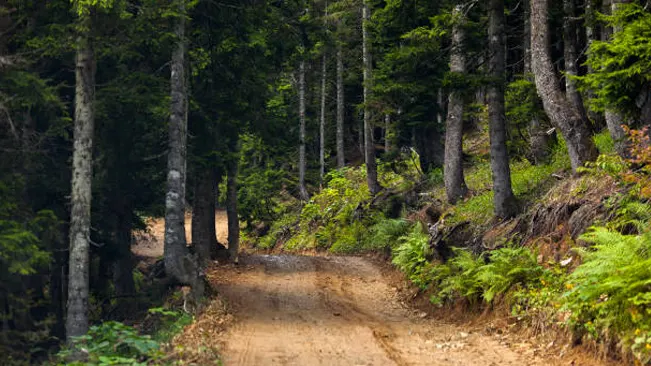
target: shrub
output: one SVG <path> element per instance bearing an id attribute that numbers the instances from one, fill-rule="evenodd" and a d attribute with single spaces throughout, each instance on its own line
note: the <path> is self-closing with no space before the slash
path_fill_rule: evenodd
<path id="1" fill-rule="evenodd" d="M 423 272 L 429 263 L 428 257 L 433 253 L 429 245 L 429 236 L 425 233 L 421 224 L 417 223 L 412 228 L 410 232 L 398 239 L 400 245 L 394 249 L 392 263 L 398 267 L 413 282 L 423 289 L 427 284 L 426 279 L 422 278 Z"/>
<path id="2" fill-rule="evenodd" d="M 149 362 L 161 356 L 158 342 L 152 340 L 150 336 L 144 335 L 139 335 L 135 329 L 118 322 L 106 322 L 92 327 L 91 327 L 86 335 L 74 338 L 72 346 L 59 352 L 58 356 L 63 363 L 74 352 L 81 350 L 87 351 L 88 359 L 84 362 L 68 363 L 68 365 L 145 365 Z"/>
<path id="3" fill-rule="evenodd" d="M 571 312 L 570 325 L 576 330 L 587 334 L 595 339 L 617 336 L 644 364 L 651 360 L 651 282 L 651 232 L 647 229 L 643 234 L 627 235 L 602 227 L 583 235 L 582 239 L 595 244 L 593 248 L 578 250 L 584 262 L 569 276 L 568 290 L 564 297 L 564 308 Z"/>

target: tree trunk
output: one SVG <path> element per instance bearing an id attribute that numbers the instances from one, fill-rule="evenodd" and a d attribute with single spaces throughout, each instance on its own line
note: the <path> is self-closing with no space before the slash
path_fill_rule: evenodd
<path id="1" fill-rule="evenodd" d="M 621 157 L 627 157 L 629 152 L 629 146 L 626 134 L 622 126 L 627 124 L 622 114 L 615 110 L 611 109 L 607 109 L 605 113 L 606 124 L 612 139 L 615 145 L 615 150 Z M 631 2 L 627 0 L 609 0 L 610 4 L 610 11 L 613 15 L 617 10 L 618 6 L 621 4 Z M 621 29 L 614 28 L 616 29 L 610 29 L 606 32 L 606 40 L 608 40 L 612 37 L 614 33 L 620 31 Z"/>
<path id="2" fill-rule="evenodd" d="M 66 336 L 69 343 L 71 338 L 83 335 L 88 331 L 89 323 L 88 319 L 89 283 L 89 254 L 92 192 L 91 188 L 92 178 L 92 164 L 95 92 L 95 74 L 96 68 L 95 57 L 91 41 L 85 33 L 77 38 L 76 71 L 75 112 L 74 117 L 74 142 L 72 176 L 71 207 L 70 228 L 69 277 L 66 328 Z M 89 33 L 91 25 L 90 17 L 86 16 L 83 20 Z"/>
<path id="3" fill-rule="evenodd" d="M 548 162 L 550 155 L 550 137 L 538 117 L 533 117 L 529 123 L 528 128 L 530 149 L 533 162 L 536 165 Z M 524 25 L 524 66 L 523 71 L 527 80 L 534 82 L 531 65 L 531 25 L 530 21 L 531 17 L 530 6 L 529 0 L 525 0 L 524 7 L 525 14 Z"/>
<path id="4" fill-rule="evenodd" d="M 309 195 L 305 185 L 306 165 L 306 118 L 305 113 L 306 109 L 305 92 L 305 61 L 301 60 L 299 68 L 299 144 L 299 195 L 302 201 L 309 201 Z"/>
<path id="5" fill-rule="evenodd" d="M 489 72 L 493 82 L 488 89 L 488 101 L 491 167 L 494 197 L 494 211 L 496 216 L 500 218 L 510 218 L 516 214 L 517 208 L 515 197 L 512 190 L 508 153 L 506 144 L 505 101 L 504 97 L 506 64 L 504 0 L 490 0 L 489 42 Z"/>
<path id="6" fill-rule="evenodd" d="M 199 265 L 203 268 L 207 266 L 211 258 L 211 254 L 215 249 L 217 244 L 215 224 L 215 201 L 216 183 L 215 170 L 209 167 L 198 167 L 195 178 L 196 180 L 194 194 L 194 204 L 192 208 L 192 243 L 195 249 Z"/>
<path id="7" fill-rule="evenodd" d="M 389 152 L 391 148 L 391 141 L 393 133 L 391 130 L 391 118 L 390 114 L 386 113 L 385 116 L 384 120 L 385 124 L 385 130 L 384 145 L 385 153 Z"/>
<path id="8" fill-rule="evenodd" d="M 560 89 L 557 75 L 554 72 L 549 46 L 548 4 L 550 0 L 531 0 L 532 69 L 535 76 L 537 91 L 543 102 L 544 109 L 552 122 L 561 132 L 566 142 L 573 173 L 586 162 L 596 159 L 598 152 L 592 140 L 588 122 L 580 113 L 567 99 Z"/>
<path id="9" fill-rule="evenodd" d="M 322 58 L 321 92 L 320 109 L 320 180 L 322 185 L 324 181 L 325 171 L 325 128 L 326 120 L 325 116 L 326 110 L 326 95 L 327 67 L 326 63 L 327 59 L 325 51 Z"/>
<path id="10" fill-rule="evenodd" d="M 336 78 L 337 100 L 337 116 L 336 137 L 337 159 L 337 167 L 341 170 L 345 165 L 344 136 L 344 92 L 343 77 L 344 69 L 342 44 L 337 44 L 337 74 Z"/>
<path id="11" fill-rule="evenodd" d="M 130 216 L 131 208 L 122 206 L 118 215 L 114 234 L 118 252 L 117 257 L 113 264 L 113 279 L 117 300 L 117 312 L 122 317 L 130 316 L 136 310 L 134 298 L 136 291 L 133 275 L 134 264 L 131 251 L 132 237 L 132 226 Z"/>
<path id="12" fill-rule="evenodd" d="M 234 160 L 229 163 L 227 175 L 227 209 L 228 231 L 228 249 L 231 259 L 234 263 L 238 263 L 239 244 L 240 234 L 240 229 L 237 202 L 237 185 L 238 165 L 238 161 Z"/>
<path id="13" fill-rule="evenodd" d="M 585 27 L 586 45 L 586 49 L 589 49 L 593 41 L 597 39 L 597 32 L 595 27 L 596 19 L 596 13 L 593 4 L 593 0 L 585 0 L 584 4 L 585 14 Z M 601 130 L 605 123 L 604 116 L 600 113 L 587 109 L 587 115 L 596 130 Z M 585 98 L 589 100 L 593 98 L 594 93 L 588 90 L 585 94 Z M 594 73 L 590 65 L 586 65 L 588 74 Z"/>
<path id="14" fill-rule="evenodd" d="M 448 111 L 446 122 L 445 150 L 444 155 L 444 179 L 447 198 L 449 203 L 454 204 L 467 193 L 467 187 L 464 179 L 462 155 L 463 121 L 463 116 L 464 102 L 461 93 L 453 89 L 449 94 Z M 453 27 L 452 36 L 452 42 L 450 54 L 450 72 L 460 74 L 464 74 L 466 70 L 464 50 L 462 49 L 465 36 L 463 26 L 464 21 L 463 16 L 463 9 L 461 5 L 456 5 L 453 11 L 454 18 L 458 20 Z"/>
<path id="15" fill-rule="evenodd" d="M 373 140 L 373 130 L 370 113 L 371 113 L 368 103 L 370 103 L 370 90 L 372 79 L 371 73 L 372 65 L 369 42 L 369 37 L 367 27 L 370 20 L 370 10 L 367 3 L 367 0 L 363 0 L 362 9 L 362 33 L 363 43 L 362 47 L 363 55 L 363 74 L 364 122 L 364 152 L 367 174 L 367 182 L 371 195 L 377 194 L 381 188 L 378 181 L 377 172 L 377 168 L 375 158 L 375 148 Z"/>
<path id="16" fill-rule="evenodd" d="M 576 24 L 577 20 L 575 16 L 575 4 L 574 0 L 563 0 L 563 6 L 565 14 L 563 28 L 564 54 L 566 95 L 568 100 L 584 120 L 589 122 L 581 95 L 577 89 L 576 82 L 573 78 L 578 75 L 578 66 L 577 64 L 579 56 L 577 44 L 578 42 L 577 36 L 578 36 Z"/>
<path id="17" fill-rule="evenodd" d="M 171 279 L 181 284 L 191 286 L 195 302 L 203 295 L 203 282 L 199 277 L 199 269 L 195 259 L 188 252 L 185 233 L 185 196 L 187 121 L 187 115 L 185 67 L 185 7 L 183 1 L 178 1 L 179 11 L 175 32 L 177 43 L 173 51 L 171 63 L 171 99 L 169 124 L 168 165 L 165 222 L 164 255 L 164 261 L 166 273 Z"/>

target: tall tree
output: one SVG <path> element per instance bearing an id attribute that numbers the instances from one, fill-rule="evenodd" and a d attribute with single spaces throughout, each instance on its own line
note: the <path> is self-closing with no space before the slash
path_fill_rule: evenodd
<path id="1" fill-rule="evenodd" d="M 367 0 L 363 0 L 362 7 L 362 43 L 363 65 L 363 83 L 364 111 L 363 123 L 364 139 L 364 153 L 366 165 L 368 187 L 372 195 L 377 194 L 381 188 L 378 181 L 377 172 L 377 167 L 375 159 L 375 146 L 373 140 L 373 128 L 371 118 L 371 112 L 369 104 L 370 100 L 370 94 L 372 78 L 372 64 L 370 48 L 370 42 L 368 30 L 368 23 L 370 20 L 370 11 Z"/>
<path id="2" fill-rule="evenodd" d="M 305 94 L 306 90 L 305 73 L 305 60 L 301 59 L 299 66 L 298 77 L 298 85 L 299 91 L 298 95 L 299 99 L 299 188 L 298 186 L 300 199 L 304 201 L 309 201 L 309 195 L 307 191 L 305 181 L 307 164 L 306 157 L 306 98 Z"/>
<path id="3" fill-rule="evenodd" d="M 319 144 L 320 173 L 320 180 L 323 185 L 325 173 L 325 141 L 326 119 L 326 93 L 327 71 L 327 56 L 325 52 L 322 56 L 321 84 L 320 103 L 320 113 Z"/>
<path id="4" fill-rule="evenodd" d="M 511 186 L 511 180 L 508 153 L 506 143 L 505 102 L 504 95 L 505 89 L 506 49 L 505 45 L 506 39 L 505 29 L 504 0 L 490 0 L 489 27 L 488 33 L 489 41 L 489 61 L 488 66 L 492 82 L 488 90 L 488 99 L 490 146 L 490 152 L 494 199 L 494 209 L 495 215 L 501 218 L 507 218 L 516 214 L 516 201 Z"/>
<path id="5" fill-rule="evenodd" d="M 216 171 L 213 167 L 200 166 L 195 173 L 194 196 L 194 200 L 192 208 L 192 222 L 191 226 L 192 238 L 192 243 L 195 249 L 197 256 L 198 263 L 203 269 L 208 264 L 211 256 L 211 252 L 215 250 L 217 245 L 215 222 L 215 209 L 216 211 L 215 198 L 217 186 Z"/>
<path id="6" fill-rule="evenodd" d="M 448 112 L 446 122 L 446 127 L 444 161 L 444 180 L 448 202 L 454 204 L 467 193 L 467 188 L 464 177 L 462 156 L 463 122 L 464 100 L 459 90 L 452 90 L 449 95 L 448 108 Z M 452 38 L 450 56 L 450 72 L 460 75 L 464 74 L 466 70 L 466 61 L 463 48 L 465 34 L 464 29 L 465 16 L 462 5 L 456 5 L 453 11 L 453 16 L 455 21 L 452 32 Z"/>
<path id="7" fill-rule="evenodd" d="M 559 87 L 559 80 L 554 71 L 550 48 L 550 36 L 548 20 L 548 12 L 549 0 L 531 0 L 531 23 L 532 70 L 535 76 L 537 90 L 543 102 L 544 109 L 552 122 L 561 133 L 566 142 L 573 172 L 586 162 L 594 160 L 597 156 L 598 152 L 592 140 L 588 122 L 568 100 Z"/>
<path id="8" fill-rule="evenodd" d="M 606 108 L 605 114 L 606 124 L 611 137 L 615 144 L 615 149 L 620 156 L 626 157 L 629 149 L 625 132 L 622 126 L 626 124 L 624 117 L 621 112 L 618 111 L 611 108 Z M 631 0 L 605 0 L 604 4 L 607 8 L 606 10 L 613 14 L 617 11 L 618 7 L 622 4 L 629 3 Z M 607 29 L 604 33 L 605 40 L 609 40 L 615 32 L 621 31 L 621 29 L 607 27 Z"/>
<path id="9" fill-rule="evenodd" d="M 187 95 L 185 69 L 185 43 L 186 11 L 185 0 L 177 0 L 178 14 L 174 30 L 176 41 L 171 60 L 171 94 L 170 115 L 168 129 L 169 134 L 168 151 L 168 164 L 165 221 L 164 254 L 165 269 L 168 276 L 179 283 L 191 286 L 194 299 L 196 300 L 203 295 L 204 285 L 202 280 L 199 276 L 199 269 L 195 259 L 188 252 L 185 233 L 186 156 L 187 128 Z"/>
<path id="10" fill-rule="evenodd" d="M 566 92 L 567 98 L 574 108 L 580 115 L 583 120 L 588 121 L 586 109 L 583 103 L 583 99 L 577 88 L 576 81 L 574 77 L 578 75 L 578 61 L 579 57 L 577 24 L 578 18 L 575 13 L 576 4 L 574 0 L 563 0 L 564 18 L 563 25 L 564 59 L 566 77 L 565 78 Z"/>
<path id="11" fill-rule="evenodd" d="M 547 134 L 547 130 L 538 115 L 533 115 L 528 123 L 529 143 L 530 149 L 534 164 L 541 164 L 546 163 L 550 155 L 550 135 Z M 532 66 L 531 47 L 531 15 L 530 0 L 524 0 L 524 33 L 523 45 L 524 49 L 523 72 L 528 81 L 533 82 Z"/>
<path id="12" fill-rule="evenodd" d="M 337 65 L 336 70 L 336 81 L 337 103 L 336 128 L 336 140 L 337 162 L 337 167 L 341 170 L 345 165 L 344 127 L 345 107 L 345 100 L 343 80 L 344 69 L 343 58 L 343 47 L 340 40 L 337 43 L 337 50 L 336 61 Z"/>
<path id="13" fill-rule="evenodd" d="M 73 159 L 72 176 L 70 231 L 70 247 L 68 297 L 66 325 L 66 336 L 69 341 L 74 337 L 80 336 L 88 332 L 89 270 L 89 257 L 92 191 L 91 186 L 92 180 L 93 142 L 95 102 L 95 84 L 96 62 L 91 38 L 92 24 L 91 12 L 94 10 L 91 4 L 80 3 L 76 5 L 79 18 L 79 31 L 76 42 L 76 74 Z"/>
<path id="14" fill-rule="evenodd" d="M 238 168 L 239 166 L 237 158 L 230 160 L 228 165 L 227 180 L 227 209 L 228 231 L 228 249 L 231 259 L 234 263 L 238 263 L 239 259 L 239 251 L 240 231 L 238 210 L 237 201 L 237 184 Z"/>

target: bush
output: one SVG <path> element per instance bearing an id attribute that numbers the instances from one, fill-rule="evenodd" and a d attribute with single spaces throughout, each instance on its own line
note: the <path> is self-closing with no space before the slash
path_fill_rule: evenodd
<path id="1" fill-rule="evenodd" d="M 584 261 L 569 277 L 568 290 L 564 297 L 564 308 L 571 313 L 570 324 L 574 329 L 597 340 L 616 336 L 645 364 L 651 360 L 651 284 L 651 233 L 648 228 L 643 234 L 627 235 L 602 227 L 583 235 L 582 239 L 595 244 L 593 248 L 578 250 Z"/>
<path id="2" fill-rule="evenodd" d="M 429 264 L 429 257 L 432 253 L 429 243 L 429 236 L 425 233 L 421 223 L 416 223 L 409 233 L 399 238 L 400 245 L 394 249 L 392 263 L 398 267 L 412 282 L 422 288 L 427 287 L 427 279 L 422 277 Z"/>
<path id="3" fill-rule="evenodd" d="M 59 352 L 58 356 L 62 363 L 75 352 L 81 351 L 88 354 L 88 359 L 84 362 L 67 363 L 70 365 L 145 365 L 161 356 L 158 342 L 152 340 L 150 336 L 144 335 L 139 335 L 135 329 L 118 322 L 106 322 L 92 327 L 91 327 L 86 335 L 74 338 L 72 346 Z"/>

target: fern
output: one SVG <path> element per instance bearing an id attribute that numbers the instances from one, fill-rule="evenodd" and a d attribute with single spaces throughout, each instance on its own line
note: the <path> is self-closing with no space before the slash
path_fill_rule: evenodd
<path id="1" fill-rule="evenodd" d="M 395 265 L 413 281 L 417 279 L 429 262 L 427 258 L 433 253 L 429 247 L 429 236 L 425 234 L 421 224 L 417 223 L 408 234 L 399 238 L 400 245 L 392 252 L 394 256 L 392 262 Z"/>
<path id="2" fill-rule="evenodd" d="M 602 335 L 616 336 L 623 340 L 623 344 L 630 345 L 638 358 L 649 356 L 645 340 L 640 348 L 635 346 L 641 337 L 651 339 L 651 319 L 648 315 L 651 311 L 651 233 L 648 232 L 648 223 L 643 234 L 627 235 L 605 228 L 597 228 L 593 231 L 583 235 L 582 239 L 595 244 L 593 248 L 578 251 L 584 262 L 570 275 L 568 287 L 572 289 L 564 294 L 565 309 L 572 313 L 570 325 L 579 330 L 583 329 L 596 338 Z"/>
<path id="3" fill-rule="evenodd" d="M 370 229 L 369 246 L 372 247 L 382 247 L 389 246 L 393 247 L 398 243 L 398 239 L 407 233 L 409 229 L 409 223 L 404 219 L 384 219 L 379 221 Z"/>

